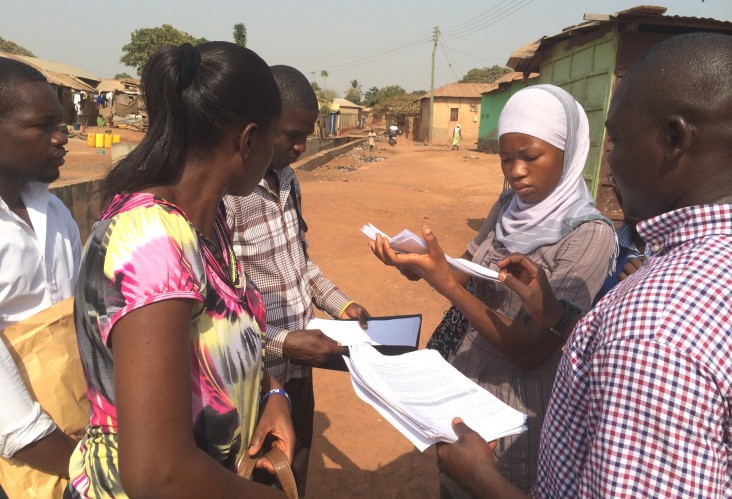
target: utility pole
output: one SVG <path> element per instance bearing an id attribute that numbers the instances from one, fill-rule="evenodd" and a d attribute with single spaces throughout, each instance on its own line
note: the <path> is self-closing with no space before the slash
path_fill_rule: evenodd
<path id="1" fill-rule="evenodd" d="M 438 41 L 439 31 L 439 26 L 435 26 L 434 31 L 433 40 L 434 42 L 432 54 L 431 75 L 430 95 L 429 108 L 429 127 L 428 144 L 432 145 L 433 137 L 433 117 L 434 95 L 434 82 L 435 60 L 436 50 Z"/>

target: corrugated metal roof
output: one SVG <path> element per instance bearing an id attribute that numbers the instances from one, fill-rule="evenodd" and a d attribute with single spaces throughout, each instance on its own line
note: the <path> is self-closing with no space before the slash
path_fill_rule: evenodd
<path id="1" fill-rule="evenodd" d="M 518 71 L 514 71 L 507 74 L 494 81 L 489 89 L 483 92 L 483 94 L 494 92 L 499 90 L 501 87 L 514 81 L 525 79 L 523 73 Z M 539 73 L 530 73 L 527 79 L 537 78 L 539 75 Z"/>
<path id="2" fill-rule="evenodd" d="M 334 104 L 340 107 L 347 107 L 360 108 L 362 107 L 346 99 L 340 98 L 334 98 L 333 101 Z"/>
<path id="3" fill-rule="evenodd" d="M 490 83 L 453 83 L 445 85 L 434 90 L 434 97 L 476 98 L 480 98 L 481 94 L 490 88 L 492 84 Z M 428 92 L 418 99 L 430 98 L 430 92 Z"/>
<path id="4" fill-rule="evenodd" d="M 514 51 L 507 62 L 507 66 L 519 71 L 535 69 L 536 64 L 532 64 L 532 60 L 541 47 L 550 46 L 579 33 L 595 30 L 603 25 L 611 23 L 637 23 L 651 25 L 661 25 L 700 29 L 710 29 L 732 31 L 732 21 L 722 21 L 710 18 L 702 18 L 683 16 L 664 16 L 667 8 L 658 6 L 641 5 L 611 14 L 587 14 L 583 16 L 584 22 L 564 28 L 560 33 L 549 36 L 545 36 Z"/>
<path id="5" fill-rule="evenodd" d="M 51 71 L 35 62 L 38 59 L 29 57 L 22 56 L 5 52 L 0 52 L 0 57 L 14 59 L 27 64 L 41 72 L 46 78 L 50 84 L 67 87 L 76 90 L 81 90 L 89 92 L 94 92 L 95 88 L 73 75 Z"/>
<path id="6" fill-rule="evenodd" d="M 74 76 L 80 78 L 98 81 L 102 79 L 82 69 L 70 64 L 42 59 L 34 57 L 22 56 L 17 56 L 20 60 L 36 66 L 39 66 L 48 71 Z"/>

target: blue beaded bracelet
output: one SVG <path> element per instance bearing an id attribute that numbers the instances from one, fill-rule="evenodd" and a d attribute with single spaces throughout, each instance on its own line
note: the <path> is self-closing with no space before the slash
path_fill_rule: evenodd
<path id="1" fill-rule="evenodd" d="M 264 394 L 261 398 L 260 403 L 260 407 L 263 406 L 267 399 L 272 395 L 278 394 L 284 396 L 287 400 L 290 411 L 292 410 L 292 406 L 291 401 L 289 396 L 284 389 L 279 388 L 277 389 L 271 389 Z"/>

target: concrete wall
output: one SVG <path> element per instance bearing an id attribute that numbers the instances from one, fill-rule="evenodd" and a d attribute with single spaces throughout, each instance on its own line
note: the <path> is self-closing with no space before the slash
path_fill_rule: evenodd
<path id="1" fill-rule="evenodd" d="M 80 230 L 82 244 L 84 244 L 90 232 L 92 227 L 99 216 L 102 207 L 100 192 L 101 185 L 104 175 L 102 174 L 92 178 L 60 182 L 55 182 L 50 186 L 49 191 L 60 199 L 67 207 L 70 211 Z"/>
<path id="2" fill-rule="evenodd" d="M 478 140 L 479 121 L 481 97 L 469 98 L 461 98 L 435 97 L 433 105 L 434 112 L 432 145 L 447 145 L 452 143 L 452 133 L 456 124 L 460 123 L 462 134 L 462 145 L 467 148 L 474 148 Z M 419 140 L 427 141 L 429 137 L 429 98 L 423 98 L 420 103 L 421 107 L 419 129 Z M 458 120 L 450 120 L 452 108 L 458 108 Z"/>

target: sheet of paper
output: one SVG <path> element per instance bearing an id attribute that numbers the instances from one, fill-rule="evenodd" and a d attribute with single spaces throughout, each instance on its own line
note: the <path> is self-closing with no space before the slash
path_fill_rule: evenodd
<path id="1" fill-rule="evenodd" d="M 385 411 L 392 418 L 400 421 L 396 428 L 411 440 L 418 447 L 436 439 L 441 441 L 452 442 L 457 438 L 451 428 L 451 420 L 458 415 L 473 429 L 488 441 L 525 430 L 526 415 L 511 408 L 461 374 L 444 360 L 435 350 L 421 350 L 397 356 L 383 356 L 368 345 L 362 343 L 351 346 L 349 366 L 354 384 L 358 384 L 364 394 L 359 396 L 376 408 L 383 415 Z"/>
<path id="2" fill-rule="evenodd" d="M 395 236 L 390 237 L 374 226 L 370 223 L 361 227 L 361 232 L 374 241 L 377 233 L 389 239 L 390 246 L 397 252 L 404 253 L 425 254 L 427 251 L 426 243 L 419 237 L 410 231 L 405 229 Z M 448 262 L 453 268 L 475 277 L 496 281 L 498 281 L 498 272 L 473 262 L 460 258 L 453 258 L 446 254 L 445 256 Z"/>
<path id="3" fill-rule="evenodd" d="M 416 315 L 382 318 L 375 318 L 368 320 L 368 329 L 364 331 L 359 325 L 358 321 L 348 320 L 332 320 L 315 318 L 307 325 L 307 329 L 319 329 L 325 334 L 345 346 L 350 346 L 360 342 L 364 342 L 373 345 L 417 346 L 421 324 L 421 316 Z"/>
<path id="4" fill-rule="evenodd" d="M 426 243 L 417 235 L 406 229 L 403 230 L 394 237 L 390 237 L 374 226 L 370 223 L 361 228 L 361 232 L 374 241 L 377 233 L 389 239 L 390 245 L 396 252 L 405 253 L 426 254 L 427 250 Z"/>
<path id="5" fill-rule="evenodd" d="M 439 439 L 425 437 L 418 431 L 404 421 L 403 417 L 399 415 L 378 400 L 378 398 L 366 391 L 352 378 L 352 385 L 357 396 L 362 400 L 370 405 L 411 442 L 421 453 L 432 445 L 440 441 Z M 352 365 L 349 357 L 342 356 L 349 370 L 352 371 Z"/>

